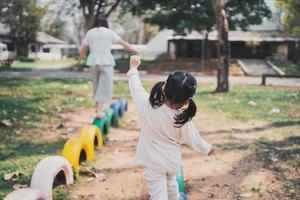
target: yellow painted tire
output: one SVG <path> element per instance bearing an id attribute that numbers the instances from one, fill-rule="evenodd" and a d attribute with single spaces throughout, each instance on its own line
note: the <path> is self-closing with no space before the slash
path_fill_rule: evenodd
<path id="1" fill-rule="evenodd" d="M 85 161 L 89 157 L 93 157 L 89 151 L 88 150 L 86 143 L 84 143 L 78 138 L 72 138 L 68 140 L 67 141 L 64 146 L 62 152 L 62 156 L 66 158 L 73 168 L 76 174 L 77 172 L 78 174 L 80 167 L 80 163 Z"/>
<path id="2" fill-rule="evenodd" d="M 100 130 L 96 126 L 92 125 L 86 125 L 88 126 L 84 126 L 81 130 L 80 137 L 81 142 L 86 143 L 88 150 L 88 152 L 90 152 L 89 156 L 87 156 L 87 160 L 92 160 L 94 155 L 94 151 L 95 147 L 99 147 L 102 148 L 103 146 L 103 141 L 102 136 Z M 90 156 L 92 157 L 89 157 Z"/>

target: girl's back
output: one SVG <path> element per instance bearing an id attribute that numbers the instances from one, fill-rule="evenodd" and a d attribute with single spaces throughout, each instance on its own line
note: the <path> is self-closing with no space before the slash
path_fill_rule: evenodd
<path id="1" fill-rule="evenodd" d="M 128 73 L 130 91 L 134 102 L 137 107 L 140 118 L 141 132 L 136 153 L 136 161 L 143 166 L 147 166 L 152 168 L 174 173 L 180 169 L 181 165 L 181 143 L 186 143 L 200 152 L 207 153 L 211 150 L 211 145 L 204 141 L 201 137 L 191 121 L 187 122 L 181 126 L 176 126 L 174 119 L 181 111 L 172 109 L 163 102 L 159 107 L 153 108 L 153 106 L 149 100 L 150 95 L 143 88 L 139 78 L 139 72 L 135 69 L 131 69 Z"/>
<path id="2" fill-rule="evenodd" d="M 196 114 L 196 105 L 192 99 L 196 89 L 196 81 L 194 77 L 187 73 L 178 71 L 171 74 L 165 82 L 158 82 L 152 89 L 150 95 L 144 90 L 140 81 L 137 69 L 140 64 L 139 56 L 132 56 L 130 62 L 130 69 L 127 74 L 129 83 L 130 92 L 134 102 L 137 107 L 140 118 L 141 131 L 136 152 L 136 161 L 144 167 L 146 174 L 146 181 L 149 191 L 150 199 L 155 200 L 170 199 L 179 199 L 178 185 L 176 181 L 176 174 L 179 170 L 181 166 L 181 143 L 185 143 L 196 150 L 205 154 L 213 153 L 214 150 L 211 145 L 202 139 L 191 120 Z M 180 110 L 184 105 L 188 105 L 186 109 Z"/>

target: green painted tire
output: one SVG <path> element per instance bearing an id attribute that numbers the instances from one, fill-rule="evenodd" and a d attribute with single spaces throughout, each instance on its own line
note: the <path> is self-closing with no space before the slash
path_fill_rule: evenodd
<path id="1" fill-rule="evenodd" d="M 102 136 L 102 138 L 104 133 L 105 119 L 99 118 L 95 118 L 92 123 L 92 124 L 96 126 L 100 129 Z"/>
<path id="2" fill-rule="evenodd" d="M 110 132 L 111 126 L 112 126 L 114 111 L 112 108 L 108 108 L 105 112 L 106 116 L 105 121 L 106 128 L 106 132 L 103 133 L 106 135 L 108 135 Z"/>
<path id="3" fill-rule="evenodd" d="M 178 173 L 176 177 L 176 180 L 178 184 L 179 191 L 180 193 L 184 193 L 184 176 L 183 169 L 181 166 L 181 169 Z"/>

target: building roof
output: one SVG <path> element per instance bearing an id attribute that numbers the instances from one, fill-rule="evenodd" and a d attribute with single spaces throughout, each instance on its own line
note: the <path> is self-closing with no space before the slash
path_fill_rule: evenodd
<path id="1" fill-rule="evenodd" d="M 243 31 L 229 31 L 229 41 L 238 41 L 251 42 L 249 41 L 261 42 L 268 41 L 273 42 L 294 41 L 299 41 L 299 39 L 291 36 L 288 34 L 284 32 L 278 31 L 253 31 L 249 32 Z M 172 36 L 167 39 L 171 40 L 202 40 L 204 39 L 204 35 L 198 32 L 197 32 L 192 33 L 185 36 Z M 218 33 L 217 31 L 213 31 L 209 33 L 208 38 L 209 40 L 213 41 L 218 40 Z"/>
<path id="2" fill-rule="evenodd" d="M 68 43 L 64 41 L 54 37 L 44 32 L 37 32 L 37 37 L 36 39 L 38 43 L 47 44 L 66 44 Z M 8 27 L 1 23 L 0 24 L 0 36 L 10 37 L 9 36 L 10 31 Z"/>
<path id="3" fill-rule="evenodd" d="M 65 41 L 58 39 L 44 32 L 38 32 L 37 35 L 37 42 L 44 44 L 68 44 Z"/>

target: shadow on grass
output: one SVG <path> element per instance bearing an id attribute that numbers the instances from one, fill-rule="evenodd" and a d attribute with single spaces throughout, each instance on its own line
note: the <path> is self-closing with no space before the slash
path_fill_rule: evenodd
<path id="1" fill-rule="evenodd" d="M 16 67 L 9 68 L 5 67 L 7 68 L 1 68 L 0 66 L 0 72 L 4 71 L 7 72 L 19 72 L 28 71 L 32 71 L 32 69 L 30 68 Z"/>
<path id="2" fill-rule="evenodd" d="M 63 147 L 65 140 L 61 139 L 50 143 L 43 143 L 45 142 L 37 143 L 32 143 L 29 139 L 28 141 L 6 140 L 5 143 L 5 147 L 2 149 L 0 149 L 0 177 L 3 177 L 5 174 L 18 171 L 21 171 L 23 174 L 15 181 L 10 180 L 6 181 L 0 178 L 0 199 L 3 199 L 7 194 L 13 190 L 13 185 L 18 184 L 25 185 L 29 186 L 34 167 L 43 157 L 45 157 L 48 155 L 56 155 L 59 150 Z"/>
<path id="3" fill-rule="evenodd" d="M 258 157 L 264 158 L 265 167 L 270 167 L 274 161 L 274 157 L 275 158 L 282 161 L 287 161 L 300 157 L 300 136 L 292 136 L 283 140 L 277 141 L 260 140 L 257 143 L 258 148 L 257 149 Z M 273 160 L 272 162 L 272 158 L 273 156 Z"/>
<path id="4" fill-rule="evenodd" d="M 32 84 L 52 83 L 57 82 L 55 83 L 68 84 L 82 84 L 87 83 L 87 81 L 86 79 L 74 78 L 70 79 L 56 78 L 43 78 L 39 79 L 31 78 L 14 78 L 4 77 L 0 77 L 0 86 L 3 87 L 15 87 L 20 86 L 29 85 L 28 81 L 33 82 Z"/>
<path id="5" fill-rule="evenodd" d="M 29 156 L 39 155 L 50 154 L 56 154 L 57 152 L 58 151 L 62 149 L 65 142 L 64 138 L 50 143 L 43 142 L 39 143 L 33 143 L 30 141 L 25 141 L 7 140 L 6 142 L 5 149 L 2 149 L 0 153 L 0 160 L 11 159 L 16 157 Z"/>

